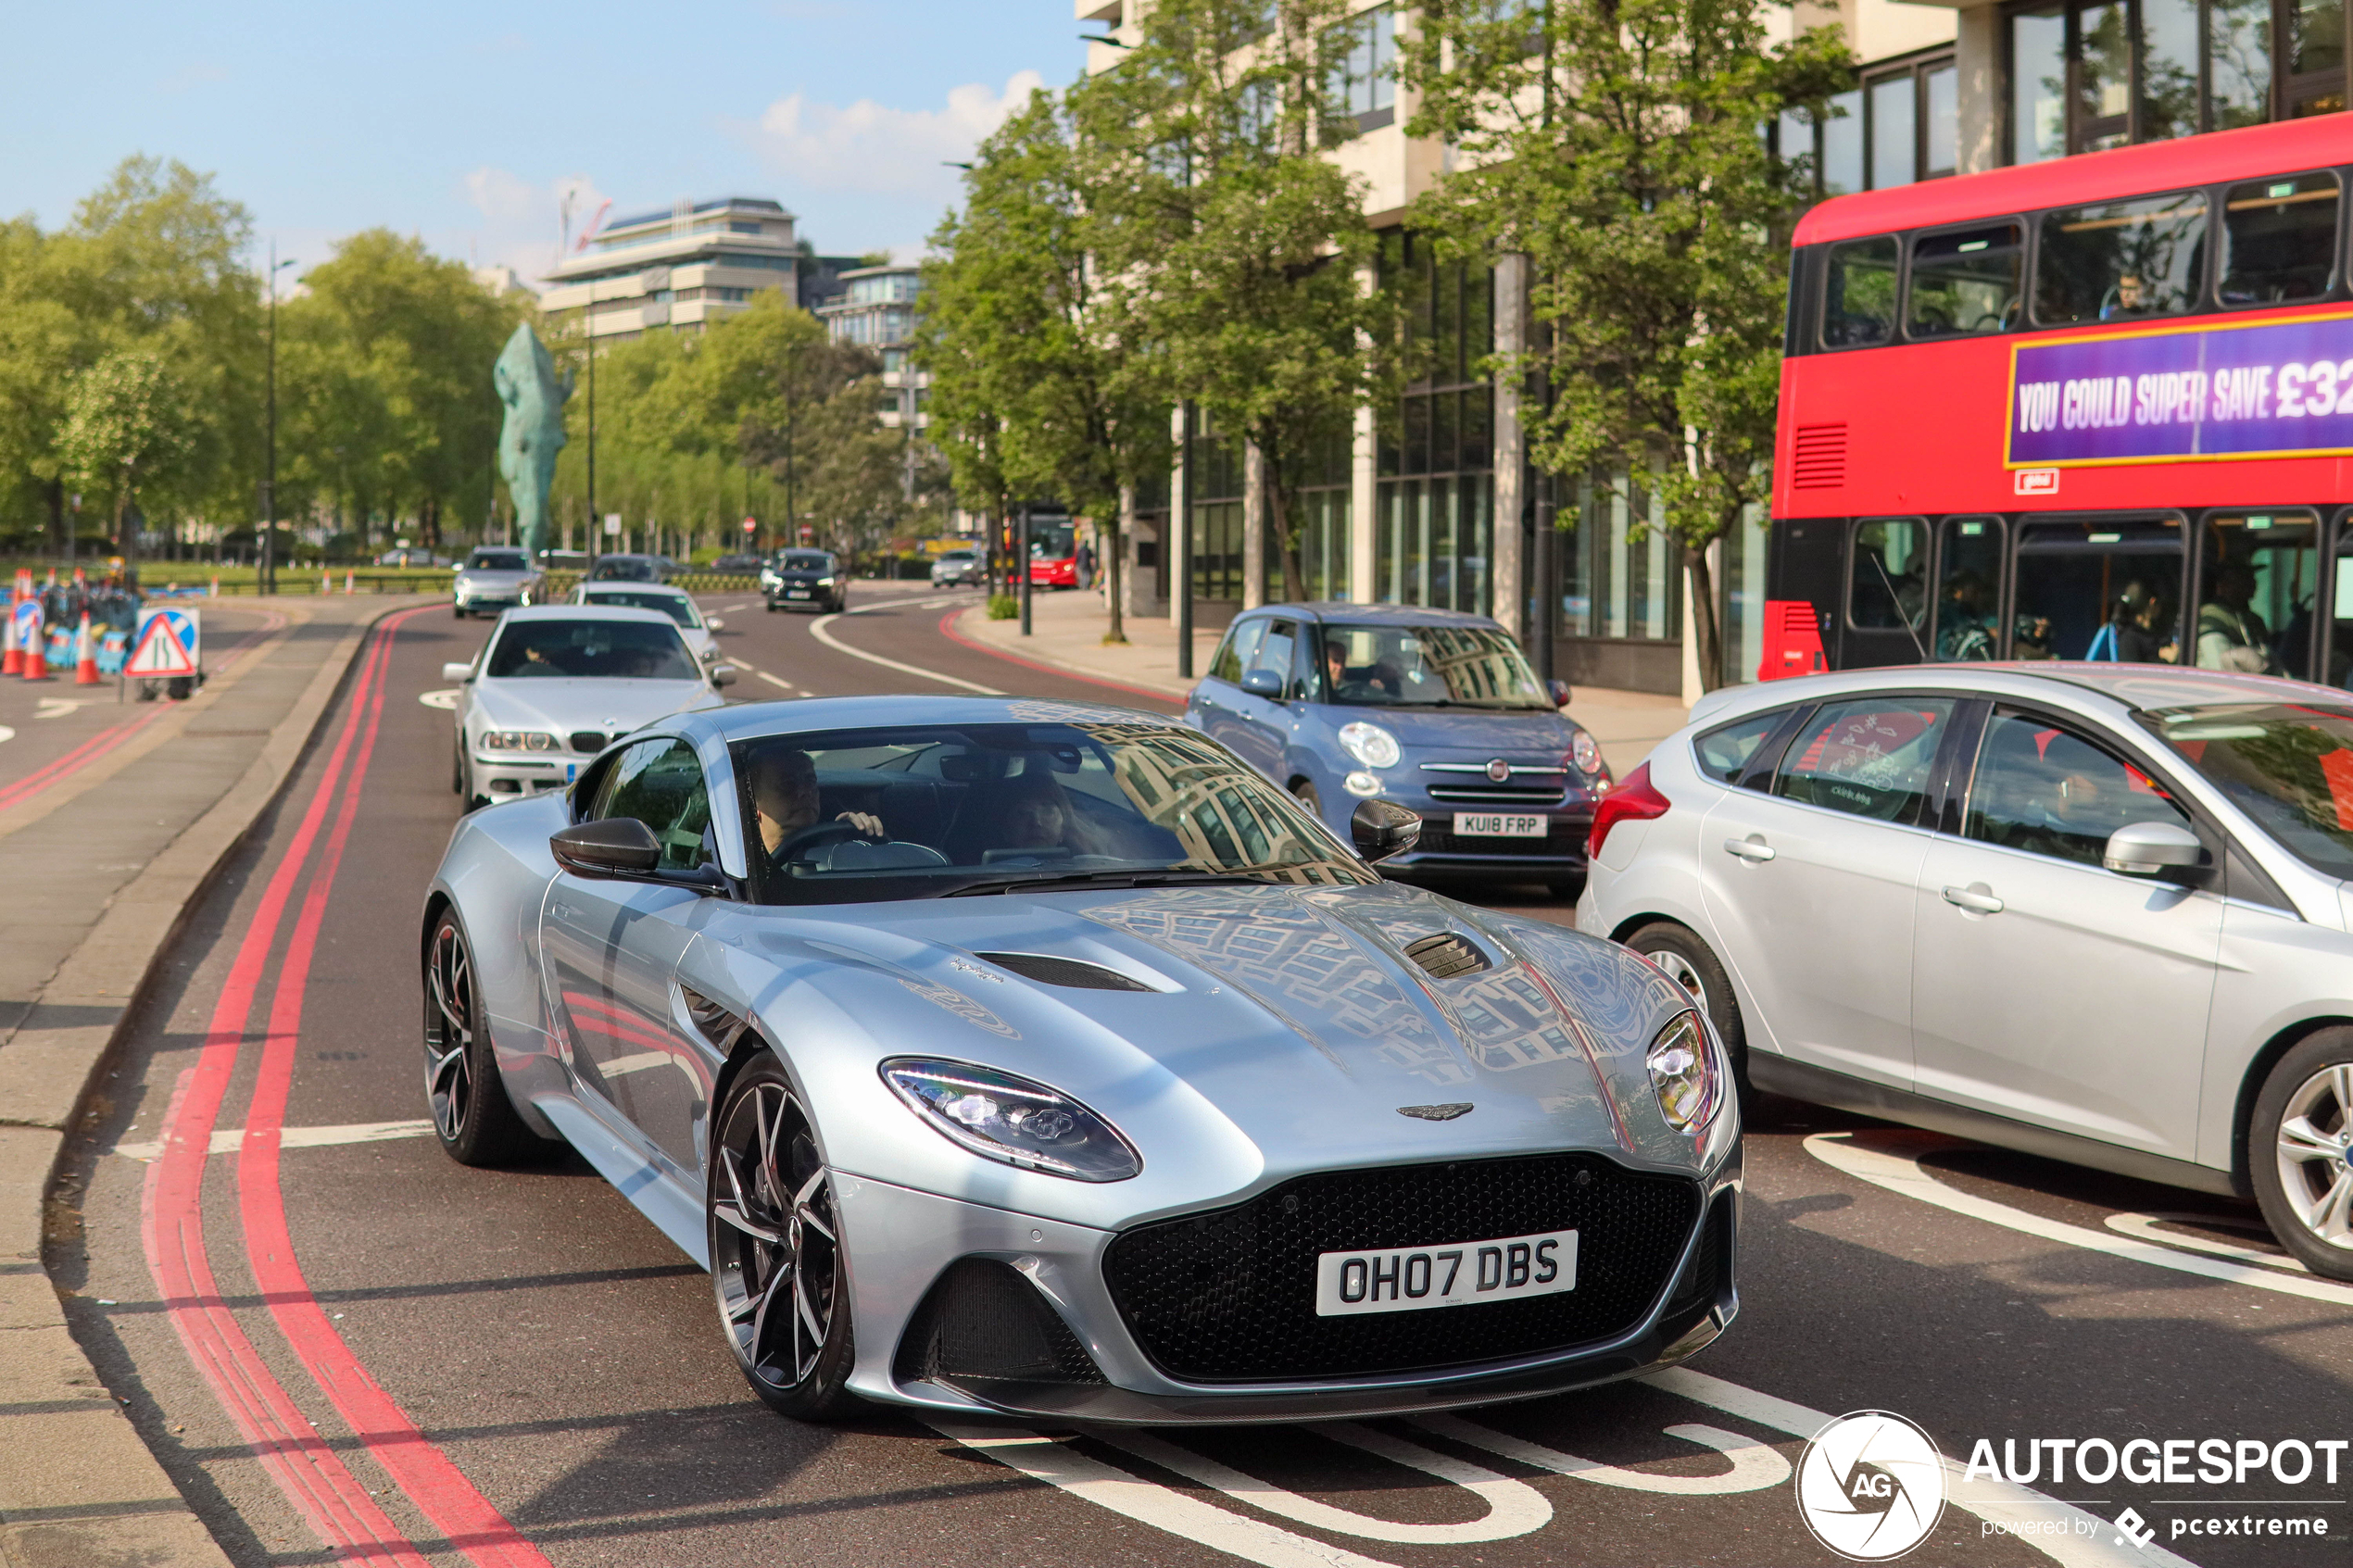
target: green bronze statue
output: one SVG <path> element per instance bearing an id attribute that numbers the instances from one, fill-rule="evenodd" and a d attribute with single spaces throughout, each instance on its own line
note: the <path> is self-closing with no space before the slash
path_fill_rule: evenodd
<path id="1" fill-rule="evenodd" d="M 499 445 L 499 467 L 514 504 L 518 537 L 535 563 L 548 546 L 548 497 L 558 454 L 566 442 L 563 405 L 572 394 L 573 380 L 569 370 L 559 380 L 549 355 L 527 323 L 517 326 L 495 364 L 494 383 L 506 410 Z"/>

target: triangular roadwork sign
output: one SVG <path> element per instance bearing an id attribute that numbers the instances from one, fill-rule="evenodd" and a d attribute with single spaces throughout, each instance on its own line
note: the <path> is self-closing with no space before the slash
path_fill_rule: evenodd
<path id="1" fill-rule="evenodd" d="M 190 648 L 175 632 L 171 612 L 156 612 L 147 617 L 137 645 L 125 666 L 124 674 L 136 678 L 157 678 L 194 676 L 199 672 Z"/>

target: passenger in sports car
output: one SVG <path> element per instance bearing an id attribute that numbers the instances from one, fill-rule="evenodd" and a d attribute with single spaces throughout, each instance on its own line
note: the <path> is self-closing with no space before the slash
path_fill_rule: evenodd
<path id="1" fill-rule="evenodd" d="M 822 808 L 814 766 L 806 752 L 790 748 L 769 748 L 759 753 L 751 763 L 751 790 L 758 826 L 765 850 L 772 856 L 792 837 L 818 822 Z M 884 841 L 889 837 L 878 815 L 847 810 L 836 818 L 867 837 Z"/>

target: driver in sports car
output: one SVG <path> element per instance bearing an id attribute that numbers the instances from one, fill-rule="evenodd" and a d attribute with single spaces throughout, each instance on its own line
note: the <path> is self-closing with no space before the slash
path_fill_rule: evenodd
<path id="1" fill-rule="evenodd" d="M 759 753 L 751 766 L 751 790 L 758 826 L 765 851 L 773 857 L 782 845 L 818 821 L 821 806 L 814 764 L 804 751 L 789 748 L 772 748 Z M 835 819 L 850 826 L 859 834 L 874 840 L 887 840 L 888 836 L 879 817 L 866 812 L 848 811 Z"/>

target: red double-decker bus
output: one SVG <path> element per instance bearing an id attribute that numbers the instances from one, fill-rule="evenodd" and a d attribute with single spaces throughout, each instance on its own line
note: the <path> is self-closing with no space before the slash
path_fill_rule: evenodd
<path id="1" fill-rule="evenodd" d="M 2338 113 L 1836 198 L 1811 208 L 1795 232 L 1768 571 L 1767 677 L 1816 665 L 1809 625 L 1829 668 L 1971 659 L 2117 659 L 2284 673 L 2345 686 L 2353 665 L 2353 289 L 2348 289 L 2345 185 L 2353 169 L 2353 114 Z"/>

